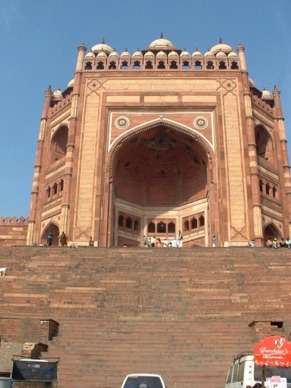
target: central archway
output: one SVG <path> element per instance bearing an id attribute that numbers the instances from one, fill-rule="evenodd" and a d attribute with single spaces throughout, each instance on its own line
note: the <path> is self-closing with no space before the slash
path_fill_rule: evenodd
<path id="1" fill-rule="evenodd" d="M 112 203 L 113 215 L 112 219 L 114 235 L 113 240 L 113 245 L 118 246 L 141 246 L 144 235 L 148 237 L 154 236 L 169 241 L 175 239 L 180 229 L 183 233 L 185 246 L 199 245 L 203 246 L 207 245 L 208 213 L 210 174 L 210 166 L 209 153 L 206 147 L 197 136 L 175 127 L 160 123 L 129 135 L 122 140 L 114 153 L 112 164 Z"/>

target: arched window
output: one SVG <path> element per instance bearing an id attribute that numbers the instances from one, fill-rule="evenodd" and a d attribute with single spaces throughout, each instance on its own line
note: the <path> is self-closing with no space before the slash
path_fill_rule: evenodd
<path id="1" fill-rule="evenodd" d="M 153 66 L 152 61 L 147 61 L 145 67 L 145 69 L 153 69 Z"/>
<path id="2" fill-rule="evenodd" d="M 165 233 L 166 231 L 166 224 L 162 221 L 158 223 L 157 226 L 157 233 Z"/>
<path id="3" fill-rule="evenodd" d="M 63 190 L 64 185 L 64 181 L 62 179 L 59 184 L 59 192 L 62 192 Z"/>
<path id="4" fill-rule="evenodd" d="M 51 141 L 51 163 L 63 158 L 66 154 L 66 149 L 68 138 L 68 130 L 67 126 L 61 126 L 54 134 Z"/>
<path id="5" fill-rule="evenodd" d="M 158 64 L 157 68 L 160 69 L 165 69 L 165 65 L 164 61 L 159 61 Z"/>
<path id="6" fill-rule="evenodd" d="M 238 65 L 237 62 L 233 61 L 232 63 L 231 61 L 231 69 L 238 69 Z"/>
<path id="7" fill-rule="evenodd" d="M 187 219 L 184 223 L 184 231 L 189 231 L 189 222 Z"/>
<path id="8" fill-rule="evenodd" d="M 151 221 L 148 225 L 148 233 L 155 233 L 155 224 L 152 222 Z"/>
<path id="9" fill-rule="evenodd" d="M 116 69 L 117 68 L 116 63 L 115 61 L 111 61 L 109 64 L 109 69 Z"/>
<path id="10" fill-rule="evenodd" d="M 208 61 L 207 64 L 206 68 L 209 69 L 214 69 L 214 66 L 212 61 Z"/>
<path id="11" fill-rule="evenodd" d="M 131 229 L 132 229 L 132 222 L 133 222 L 131 218 L 129 217 L 127 217 L 126 220 L 126 228 Z"/>
<path id="12" fill-rule="evenodd" d="M 197 69 L 202 69 L 202 66 L 201 61 L 195 61 L 194 68 Z"/>
<path id="13" fill-rule="evenodd" d="M 270 190 L 271 188 L 268 182 L 266 185 L 266 194 L 269 195 L 270 195 Z"/>
<path id="14" fill-rule="evenodd" d="M 51 188 L 49 187 L 48 186 L 46 190 L 47 198 L 50 198 L 51 194 Z"/>
<path id="15" fill-rule="evenodd" d="M 204 217 L 202 214 L 199 218 L 199 225 L 200 227 L 204 226 L 205 222 Z"/>
<path id="16" fill-rule="evenodd" d="M 175 224 L 172 222 L 171 221 L 168 225 L 168 233 L 175 233 L 176 229 L 175 228 Z"/>
<path id="17" fill-rule="evenodd" d="M 53 195 L 56 195 L 57 193 L 57 183 L 54 183 L 53 187 L 52 191 L 53 189 Z"/>
<path id="18" fill-rule="evenodd" d="M 264 184 L 262 180 L 259 181 L 260 192 L 263 192 Z"/>
<path id="19" fill-rule="evenodd" d="M 196 229 L 197 227 L 197 219 L 194 217 L 191 221 L 191 229 Z"/>
<path id="20" fill-rule="evenodd" d="M 133 69 L 140 69 L 141 67 L 140 61 L 134 61 L 133 65 Z"/>
<path id="21" fill-rule="evenodd" d="M 123 215 L 120 215 L 118 218 L 118 226 L 123 227 L 124 225 L 124 219 Z"/>
<path id="22" fill-rule="evenodd" d="M 97 65 L 96 69 L 99 70 L 104 69 L 104 63 L 101 61 L 97 63 Z"/>
<path id="23" fill-rule="evenodd" d="M 273 198 L 276 198 L 277 196 L 277 190 L 275 186 L 274 186 L 272 190 L 273 192 Z"/>
<path id="24" fill-rule="evenodd" d="M 271 162 L 273 157 L 273 147 L 272 140 L 269 134 L 265 128 L 261 125 L 257 125 L 255 129 L 255 138 L 257 149 L 257 156 L 262 158 Z"/>
<path id="25" fill-rule="evenodd" d="M 126 61 L 122 61 L 121 65 L 121 69 L 125 70 L 128 69 L 128 62 Z"/>
<path id="26" fill-rule="evenodd" d="M 226 65 L 224 61 L 220 61 L 219 64 L 219 69 L 226 69 Z"/>
<path id="27" fill-rule="evenodd" d="M 178 66 L 176 61 L 171 61 L 170 64 L 170 69 L 178 69 Z"/>
<path id="28" fill-rule="evenodd" d="M 189 69 L 190 68 L 189 61 L 183 61 L 182 66 L 183 69 Z"/>
<path id="29" fill-rule="evenodd" d="M 90 62 L 86 62 L 85 66 L 85 70 L 92 70 L 92 63 Z"/>
<path id="30" fill-rule="evenodd" d="M 139 230 L 139 222 L 140 221 L 136 220 L 134 222 L 134 230 L 137 231 Z"/>

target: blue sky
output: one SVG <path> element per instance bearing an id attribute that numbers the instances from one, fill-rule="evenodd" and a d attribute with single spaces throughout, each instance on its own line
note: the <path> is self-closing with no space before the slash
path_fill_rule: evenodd
<path id="1" fill-rule="evenodd" d="M 191 53 L 197 48 L 203 53 L 218 43 L 220 38 L 235 49 L 239 43 L 244 44 L 249 74 L 259 89 L 273 90 L 274 84 L 280 89 L 288 141 L 289 155 L 291 148 L 291 0 L 176 0 L 125 0 L 121 1 L 113 0 L 0 0 L 0 26 L 1 42 L 0 79 L 1 91 L 0 140 L 1 144 L 0 165 L 0 217 L 28 216 L 36 147 L 45 90 L 50 84 L 53 90 L 66 88 L 69 81 L 73 78 L 77 55 L 77 47 L 84 41 L 88 50 L 103 39 L 120 54 L 126 47 L 131 54 L 137 49 L 144 49 L 163 32 L 164 37 L 172 41 L 176 48 L 186 49 Z"/>

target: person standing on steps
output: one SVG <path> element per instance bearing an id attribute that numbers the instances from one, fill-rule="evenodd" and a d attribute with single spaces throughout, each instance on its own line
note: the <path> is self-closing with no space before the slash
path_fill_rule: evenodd
<path id="1" fill-rule="evenodd" d="M 51 230 L 48 232 L 47 241 L 48 246 L 52 246 L 53 238 L 53 233 Z"/>
<path id="2" fill-rule="evenodd" d="M 65 231 L 63 231 L 60 237 L 60 242 L 62 247 L 64 247 L 66 244 L 66 236 L 64 232 Z"/>
<path id="3" fill-rule="evenodd" d="M 216 237 L 217 236 L 213 235 L 212 240 L 212 247 L 216 247 Z"/>
<path id="4" fill-rule="evenodd" d="M 180 248 L 182 248 L 183 242 L 183 236 L 181 230 L 179 230 L 179 232 L 177 240 L 177 246 Z"/>

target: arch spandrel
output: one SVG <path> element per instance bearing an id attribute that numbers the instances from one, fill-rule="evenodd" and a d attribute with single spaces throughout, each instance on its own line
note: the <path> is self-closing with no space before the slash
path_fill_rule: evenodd
<path id="1" fill-rule="evenodd" d="M 122 114 L 119 112 L 110 112 L 109 129 L 109 136 L 108 149 L 109 151 L 114 147 L 116 143 L 123 139 L 125 135 L 131 135 L 131 134 L 151 127 L 160 123 L 178 130 L 196 134 L 197 138 L 201 138 L 201 140 L 207 144 L 210 149 L 214 150 L 215 144 L 215 138 L 214 115 L 212 111 L 203 112 L 197 111 L 193 111 L 189 112 L 167 112 L 163 113 L 153 112 L 128 112 Z"/>
<path id="2" fill-rule="evenodd" d="M 213 161 L 214 153 L 213 148 L 205 138 L 199 133 L 193 130 L 179 126 L 173 125 L 173 124 L 163 120 L 160 120 L 154 123 L 145 123 L 144 126 L 127 131 L 121 134 L 112 145 L 110 152 L 109 174 L 111 178 L 113 173 L 113 172 L 116 161 L 116 155 L 121 147 L 125 144 L 129 142 L 134 142 L 137 137 L 143 134 L 156 128 L 162 128 L 165 132 L 173 131 L 173 133 L 176 133 L 183 137 L 190 139 L 190 143 L 195 142 L 201 147 L 205 153 L 206 157 L 205 163 L 207 161 L 212 182 L 213 178 Z"/>

